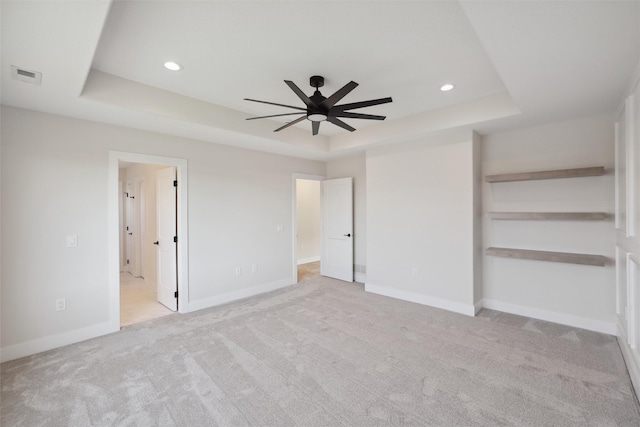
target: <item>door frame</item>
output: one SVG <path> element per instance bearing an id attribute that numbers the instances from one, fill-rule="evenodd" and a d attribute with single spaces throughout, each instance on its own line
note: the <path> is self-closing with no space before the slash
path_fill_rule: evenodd
<path id="1" fill-rule="evenodd" d="M 326 180 L 326 176 L 297 173 L 293 173 L 292 176 L 292 246 L 292 253 L 293 257 L 292 262 L 292 284 L 298 284 L 297 247 L 297 180 L 300 179 L 318 181 L 322 181 Z M 321 225 L 321 240 L 323 236 L 323 230 Z M 322 199 L 321 202 L 320 200 L 322 210 Z M 321 263 L 322 261 L 322 253 L 321 255 Z"/>
<path id="2" fill-rule="evenodd" d="M 188 205 L 187 201 L 188 181 L 188 161 L 184 159 L 109 150 L 108 184 L 108 252 L 109 323 L 113 332 L 120 330 L 120 296 L 119 247 L 120 243 L 119 234 L 119 206 L 118 183 L 119 162 L 142 163 L 176 167 L 178 184 L 177 217 L 178 238 L 177 255 L 178 292 L 179 292 L 178 313 L 189 313 L 188 279 Z"/>

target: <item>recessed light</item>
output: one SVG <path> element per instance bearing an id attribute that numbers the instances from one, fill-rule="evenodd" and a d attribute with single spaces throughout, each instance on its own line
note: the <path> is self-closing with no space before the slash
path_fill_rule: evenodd
<path id="1" fill-rule="evenodd" d="M 169 70 L 172 71 L 178 71 L 182 69 L 182 67 L 181 65 L 177 63 L 172 61 L 169 61 L 164 63 L 164 67 Z"/>
<path id="2" fill-rule="evenodd" d="M 443 84 L 445 85 L 441 86 L 440 90 L 444 92 L 452 90 L 455 86 L 452 84 Z"/>

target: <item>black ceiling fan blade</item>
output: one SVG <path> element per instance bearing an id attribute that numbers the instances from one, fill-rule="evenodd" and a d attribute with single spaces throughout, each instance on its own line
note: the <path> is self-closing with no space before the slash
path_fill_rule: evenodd
<path id="1" fill-rule="evenodd" d="M 324 100 L 320 105 L 328 109 L 332 107 L 345 96 L 358 86 L 358 83 L 351 81 L 333 94 Z"/>
<path id="2" fill-rule="evenodd" d="M 293 113 L 288 113 L 272 115 L 255 117 L 246 118 L 246 120 L 264 119 L 265 118 L 278 117 L 282 116 L 295 115 L 306 114 L 306 112 L 295 112 Z"/>
<path id="3" fill-rule="evenodd" d="M 335 117 L 350 118 L 360 119 L 379 120 L 385 120 L 386 116 L 375 115 L 356 113 L 352 112 L 340 111 L 342 112 L 337 112 L 334 114 L 330 114 Z"/>
<path id="4" fill-rule="evenodd" d="M 335 117 L 329 116 L 326 120 L 333 124 L 343 128 L 351 132 L 355 131 L 356 129 L 352 127 L 351 126 Z"/>
<path id="5" fill-rule="evenodd" d="M 244 100 L 261 103 L 278 106 L 296 109 L 298 110 L 305 111 L 306 113 L 306 108 L 299 107 L 297 106 L 293 106 L 282 104 L 266 101 L 256 100 L 254 99 L 244 98 Z"/>
<path id="6" fill-rule="evenodd" d="M 285 80 L 285 82 L 307 106 L 307 107 L 311 107 L 315 108 L 317 107 L 313 101 L 297 87 L 297 85 L 291 81 Z"/>
<path id="7" fill-rule="evenodd" d="M 338 111 L 342 111 L 354 109 L 383 104 L 387 103 L 392 102 L 392 97 L 383 98 L 372 100 L 353 103 L 347 104 L 337 105 L 333 107 L 333 110 Z"/>
<path id="8" fill-rule="evenodd" d="M 305 115 L 291 122 L 290 122 L 279 128 L 274 130 L 274 132 L 277 132 L 291 126 L 300 122 L 301 121 L 306 119 L 306 115 Z"/>
<path id="9" fill-rule="evenodd" d="M 321 122 L 312 121 L 312 135 L 317 135 L 319 131 L 320 123 Z"/>

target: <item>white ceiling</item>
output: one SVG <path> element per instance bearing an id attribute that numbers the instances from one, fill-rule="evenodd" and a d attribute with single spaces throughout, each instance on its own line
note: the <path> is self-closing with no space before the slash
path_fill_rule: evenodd
<path id="1" fill-rule="evenodd" d="M 612 111 L 616 107 L 640 57 L 640 2 L 492 1 L 168 1 L 0 1 L 2 48 L 2 104 L 209 141 L 316 159 L 329 159 L 376 145 L 414 139 L 462 128 L 487 132 Z M 274 134 L 287 118 L 247 121 L 246 117 L 292 112 L 284 108 L 243 101 L 246 97 L 292 105 L 304 106 L 282 80 L 292 80 L 310 96 L 309 76 L 319 74 L 326 78 L 322 93 L 327 97 L 352 79 L 361 85 L 340 102 L 353 102 L 390 96 L 394 102 L 355 111 L 388 116 L 384 122 L 344 119 L 358 130 L 352 133 L 323 122 L 318 136 L 312 136 L 308 121 Z M 44 73 L 41 87 L 11 79 L 10 65 Z M 181 72 L 169 72 L 161 66 L 167 60 L 174 60 L 185 66 Z M 457 87 L 446 94 L 439 87 L 449 81 Z"/>

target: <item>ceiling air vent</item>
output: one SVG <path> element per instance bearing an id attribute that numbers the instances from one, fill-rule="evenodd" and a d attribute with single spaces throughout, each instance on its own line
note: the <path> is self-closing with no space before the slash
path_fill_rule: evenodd
<path id="1" fill-rule="evenodd" d="M 13 79 L 37 85 L 41 85 L 42 76 L 42 72 L 32 71 L 27 70 L 11 65 L 12 75 Z"/>

